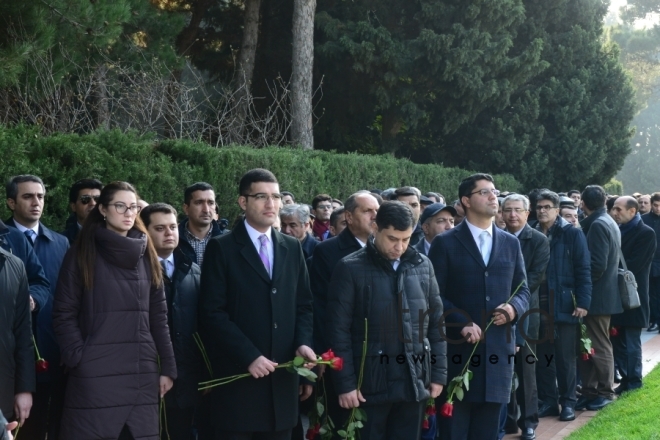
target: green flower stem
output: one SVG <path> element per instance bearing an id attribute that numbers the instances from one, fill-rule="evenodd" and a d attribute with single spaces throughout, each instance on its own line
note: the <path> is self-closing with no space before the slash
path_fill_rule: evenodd
<path id="1" fill-rule="evenodd" d="M 41 360 L 42 359 L 39 352 L 36 341 L 34 337 L 34 334 L 32 334 L 32 339 L 35 350 L 37 356 L 37 360 Z"/>
<path id="2" fill-rule="evenodd" d="M 206 350 L 202 341 L 201 338 L 197 332 L 195 332 L 194 334 L 193 332 L 193 337 L 201 353 L 202 353 L 203 359 L 210 374 L 212 378 L 213 377 L 213 373 L 209 358 L 208 357 Z"/>

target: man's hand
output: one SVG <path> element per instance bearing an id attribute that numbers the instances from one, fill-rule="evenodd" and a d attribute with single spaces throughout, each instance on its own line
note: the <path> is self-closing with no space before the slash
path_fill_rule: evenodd
<path id="1" fill-rule="evenodd" d="M 308 384 L 304 384 L 306 385 L 300 385 L 299 387 L 300 402 L 307 400 L 311 395 L 313 391 L 313 386 Z"/>
<path id="2" fill-rule="evenodd" d="M 356 390 L 343 394 L 339 395 L 339 406 L 345 409 L 350 409 L 355 407 L 359 407 L 361 401 L 362 403 L 366 402 L 366 401 L 360 392 Z"/>
<path id="3" fill-rule="evenodd" d="M 317 365 L 316 364 L 317 357 L 314 351 L 309 347 L 305 345 L 301 345 L 296 352 L 296 356 L 300 356 L 309 361 L 309 362 L 305 363 L 303 367 L 310 369 Z"/>
<path id="4" fill-rule="evenodd" d="M 586 316 L 588 312 L 587 310 L 582 308 L 576 307 L 576 308 L 572 314 L 572 316 L 576 317 L 581 318 Z"/>
<path id="5" fill-rule="evenodd" d="M 36 304 L 32 296 L 30 294 L 29 298 L 30 304 L 30 311 L 33 312 L 35 310 L 36 306 Z"/>
<path id="6" fill-rule="evenodd" d="M 493 312 L 493 323 L 496 325 L 502 325 L 510 323 L 514 320 L 516 316 L 516 312 L 514 308 L 509 304 L 500 304 L 497 308 L 495 312 Z"/>
<path id="7" fill-rule="evenodd" d="M 468 326 L 464 327 L 461 331 L 461 335 L 466 338 L 466 342 L 473 344 L 477 343 L 481 339 L 482 335 L 482 330 L 477 324 L 473 322 Z"/>
<path id="8" fill-rule="evenodd" d="M 170 377 L 166 376 L 160 376 L 160 397 L 163 398 L 166 393 L 171 389 L 173 385 L 173 381 Z"/>
<path id="9" fill-rule="evenodd" d="M 7 440 L 13 440 L 14 438 L 11 432 L 12 431 L 18 426 L 18 422 L 11 422 L 6 425 L 7 434 Z"/>
<path id="10" fill-rule="evenodd" d="M 256 379 L 266 376 L 275 371 L 275 368 L 278 364 L 269 360 L 265 356 L 260 356 L 248 366 L 248 372 Z"/>
<path id="11" fill-rule="evenodd" d="M 32 394 L 29 392 L 25 392 L 23 393 L 19 393 L 15 395 L 14 405 L 15 415 L 17 418 L 20 426 L 23 426 L 25 420 L 29 417 L 32 404 Z"/>
<path id="12" fill-rule="evenodd" d="M 444 387 L 441 384 L 431 383 L 430 394 L 431 392 L 431 398 L 436 398 L 441 394 Z"/>

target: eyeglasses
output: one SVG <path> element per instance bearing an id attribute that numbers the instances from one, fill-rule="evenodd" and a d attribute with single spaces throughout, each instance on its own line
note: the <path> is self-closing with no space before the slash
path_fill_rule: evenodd
<path id="1" fill-rule="evenodd" d="M 328 210 L 332 209 L 332 205 L 317 205 L 316 209 Z"/>
<path id="2" fill-rule="evenodd" d="M 126 205 L 123 203 L 115 203 L 110 205 L 110 206 L 114 206 L 115 209 L 118 214 L 125 214 L 127 210 L 130 210 L 132 214 L 137 214 L 141 211 L 141 207 L 137 205 L 131 205 L 130 207 Z"/>
<path id="3" fill-rule="evenodd" d="M 271 199 L 274 201 L 281 201 L 283 196 L 281 195 L 283 194 L 270 194 L 270 195 L 263 193 L 256 193 L 258 194 L 249 195 L 251 194 L 243 195 L 247 198 L 248 197 L 252 197 L 258 202 L 265 202 L 269 199 Z"/>
<path id="4" fill-rule="evenodd" d="M 538 205 L 536 208 L 537 211 L 548 211 L 552 209 L 556 209 L 557 207 L 550 205 L 542 205 L 544 206 Z"/>
<path id="5" fill-rule="evenodd" d="M 480 189 L 482 190 L 475 191 L 469 194 L 470 195 L 477 194 L 477 193 L 482 196 L 486 196 L 490 194 L 491 193 L 496 196 L 498 196 L 500 195 L 500 191 L 496 189 Z"/>
<path id="6" fill-rule="evenodd" d="M 98 203 L 100 196 L 83 195 L 79 199 L 82 204 L 85 205 L 89 204 L 92 200 L 93 199 L 95 203 Z"/>
<path id="7" fill-rule="evenodd" d="M 521 214 L 528 211 L 522 208 L 506 208 L 501 211 L 505 214 L 510 214 L 514 212 L 518 214 Z"/>

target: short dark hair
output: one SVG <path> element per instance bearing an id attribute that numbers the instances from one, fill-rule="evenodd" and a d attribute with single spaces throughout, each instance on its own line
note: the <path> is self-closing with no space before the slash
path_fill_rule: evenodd
<path id="1" fill-rule="evenodd" d="M 574 190 L 570 190 L 567 192 L 567 196 L 570 197 L 574 194 L 576 194 L 576 193 L 581 195 L 580 191 L 578 190 L 572 189 Z"/>
<path id="2" fill-rule="evenodd" d="M 332 202 L 332 200 L 333 200 L 331 196 L 327 194 L 318 194 L 318 195 L 314 197 L 311 203 L 312 209 L 316 210 L 317 206 L 320 202 L 328 201 Z"/>
<path id="3" fill-rule="evenodd" d="M 379 189 L 375 188 L 370 190 L 371 193 L 380 195 L 383 191 Z"/>
<path id="4" fill-rule="evenodd" d="M 598 185 L 587 185 L 581 195 L 582 201 L 584 206 L 591 211 L 594 211 L 605 206 L 606 204 L 607 196 L 604 188 Z"/>
<path id="5" fill-rule="evenodd" d="M 614 196 L 616 197 L 609 197 L 606 202 L 606 205 L 608 212 L 613 208 L 614 204 L 618 198 L 618 196 Z"/>
<path id="6" fill-rule="evenodd" d="M 396 201 L 394 200 L 398 200 L 399 197 L 412 196 L 416 196 L 419 202 L 421 194 L 414 188 L 409 186 L 405 186 L 403 187 L 397 188 L 391 196 L 391 200 Z"/>
<path id="7" fill-rule="evenodd" d="M 281 192 L 282 196 L 290 196 L 295 203 L 296 200 L 294 194 L 288 191 L 283 191 Z"/>
<path id="8" fill-rule="evenodd" d="M 194 192 L 199 191 L 207 191 L 209 190 L 214 191 L 213 186 L 205 182 L 197 182 L 187 187 L 184 192 L 184 204 L 189 205 L 192 199 Z"/>
<path id="9" fill-rule="evenodd" d="M 341 207 L 344 205 L 342 201 L 338 199 L 334 198 L 332 199 L 332 203 L 338 203 L 340 206 Z"/>
<path id="10" fill-rule="evenodd" d="M 380 231 L 391 226 L 396 230 L 403 231 L 413 228 L 413 214 L 409 205 L 399 201 L 385 201 L 379 208 L 375 221 Z"/>
<path id="11" fill-rule="evenodd" d="M 278 183 L 278 182 L 275 176 L 271 171 L 261 168 L 257 168 L 249 171 L 244 174 L 241 178 L 239 184 L 239 195 L 243 196 L 248 195 L 248 191 L 250 190 L 253 183 L 263 182 L 272 183 Z"/>
<path id="12" fill-rule="evenodd" d="M 559 207 L 560 203 L 560 199 L 557 193 L 546 189 L 542 189 L 542 190 L 536 193 L 536 202 L 543 200 L 547 200 L 551 202 L 555 208 Z"/>
<path id="13" fill-rule="evenodd" d="M 85 179 L 81 179 L 77 181 L 70 187 L 69 194 L 69 203 L 76 203 L 78 199 L 79 192 L 84 189 L 98 189 L 100 192 L 103 188 L 102 182 L 97 179 L 87 178 Z"/>
<path id="14" fill-rule="evenodd" d="M 650 201 L 651 203 L 660 201 L 660 192 L 654 192 L 650 197 Z M 639 198 L 647 196 L 646 194 L 641 196 Z"/>
<path id="15" fill-rule="evenodd" d="M 470 176 L 462 180 L 459 186 L 458 193 L 459 199 L 458 199 L 465 210 L 465 207 L 462 203 L 462 197 L 469 197 L 476 187 L 478 181 L 482 180 L 486 180 L 494 184 L 494 180 L 492 176 L 488 174 L 482 173 L 478 173 Z"/>
<path id="16" fill-rule="evenodd" d="M 140 216 L 146 228 L 148 228 L 151 222 L 151 215 L 155 213 L 174 214 L 175 218 L 178 215 L 176 209 L 170 205 L 165 203 L 155 203 L 145 206 L 140 212 Z"/>
<path id="17" fill-rule="evenodd" d="M 41 184 L 41 185 L 45 193 L 45 186 L 43 182 L 39 177 L 32 175 L 18 175 L 13 177 L 6 183 L 6 195 L 7 199 L 11 199 L 16 200 L 18 193 L 18 184 L 26 182 L 33 182 Z"/>
<path id="18" fill-rule="evenodd" d="M 637 200 L 633 197 L 629 198 L 628 198 L 626 202 L 626 209 L 630 209 L 634 208 L 637 214 L 638 211 L 639 213 L 639 204 Z"/>
<path id="19" fill-rule="evenodd" d="M 340 208 L 333 210 L 333 211 L 330 218 L 330 225 L 331 225 L 336 228 L 339 217 L 345 213 L 345 209 L 344 207 L 340 207 Z"/>

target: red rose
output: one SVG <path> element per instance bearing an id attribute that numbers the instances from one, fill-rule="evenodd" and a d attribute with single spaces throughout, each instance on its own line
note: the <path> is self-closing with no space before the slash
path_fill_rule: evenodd
<path id="1" fill-rule="evenodd" d="M 324 361 L 329 361 L 335 358 L 335 356 L 331 349 L 329 349 L 329 350 L 321 355 L 321 359 Z"/>
<path id="2" fill-rule="evenodd" d="M 595 354 L 595 349 L 593 348 L 591 348 L 590 353 L 592 356 Z"/>
<path id="3" fill-rule="evenodd" d="M 342 370 L 343 366 L 343 359 L 339 357 L 334 357 L 331 361 L 330 367 L 335 370 L 339 371 Z"/>
<path id="4" fill-rule="evenodd" d="M 426 409 L 426 414 L 430 416 L 436 414 L 436 410 L 435 405 L 429 405 Z"/>
<path id="5" fill-rule="evenodd" d="M 582 356 L 582 360 L 584 361 L 588 361 L 590 357 L 591 356 L 587 353 L 583 353 Z"/>
<path id="6" fill-rule="evenodd" d="M 452 417 L 453 411 L 453 404 L 448 402 L 447 402 L 442 405 L 440 413 L 442 417 L 444 417 L 448 418 Z"/>
<path id="7" fill-rule="evenodd" d="M 39 373 L 47 372 L 49 367 L 49 366 L 48 362 L 44 359 L 39 359 L 36 361 L 35 368 L 36 372 Z"/>
<path id="8" fill-rule="evenodd" d="M 423 422 L 422 427 L 423 429 L 427 429 L 428 430 L 430 428 L 428 419 L 424 419 Z"/>
<path id="9" fill-rule="evenodd" d="M 610 328 L 610 335 L 611 337 L 615 337 L 618 336 L 619 333 L 617 327 L 614 327 Z"/>

